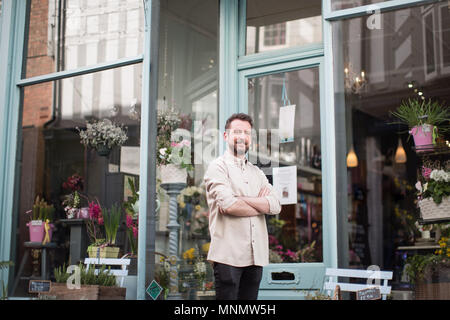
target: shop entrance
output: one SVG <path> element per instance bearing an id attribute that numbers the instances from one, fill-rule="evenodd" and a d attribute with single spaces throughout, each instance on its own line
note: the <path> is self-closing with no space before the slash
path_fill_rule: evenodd
<path id="1" fill-rule="evenodd" d="M 313 58 L 306 61 L 298 61 L 240 71 L 240 111 L 248 113 L 254 119 L 254 128 L 251 147 L 248 159 L 262 169 L 279 194 L 282 206 L 282 212 L 276 216 L 267 216 L 267 224 L 269 233 L 270 265 L 265 266 L 258 299 L 301 299 L 316 293 L 322 286 L 325 267 L 329 265 L 329 250 L 326 237 L 327 221 L 324 208 L 322 188 L 324 181 L 322 174 L 322 149 L 321 120 L 325 112 L 321 97 L 322 66 L 322 58 Z"/>

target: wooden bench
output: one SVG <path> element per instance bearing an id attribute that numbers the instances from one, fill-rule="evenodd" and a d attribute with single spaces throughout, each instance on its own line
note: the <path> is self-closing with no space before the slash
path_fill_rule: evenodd
<path id="1" fill-rule="evenodd" d="M 111 266 L 121 266 L 121 269 L 110 269 L 110 273 L 116 276 L 117 284 L 121 287 L 123 287 L 124 278 L 129 274 L 127 268 L 130 263 L 130 259 L 126 259 L 122 258 L 120 259 L 104 258 L 85 258 L 84 263 L 87 267 L 87 271 L 91 265 L 96 266 L 106 265 L 106 267 Z M 96 268 L 95 272 L 97 275 L 100 269 Z"/>
<path id="2" fill-rule="evenodd" d="M 388 281 L 392 280 L 393 272 L 391 271 L 368 270 L 354 269 L 349 269 L 327 268 L 325 273 L 324 290 L 330 297 L 338 285 L 341 291 L 358 293 L 358 291 L 376 287 L 379 289 L 383 300 L 386 300 L 387 295 L 391 293 L 391 286 L 388 285 Z M 339 278 L 352 278 L 367 279 L 366 284 L 339 281 Z"/>

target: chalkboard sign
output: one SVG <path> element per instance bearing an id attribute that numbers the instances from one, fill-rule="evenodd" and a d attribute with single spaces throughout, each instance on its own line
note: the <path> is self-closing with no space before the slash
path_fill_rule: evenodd
<path id="1" fill-rule="evenodd" d="M 380 289 L 376 287 L 371 287 L 373 288 L 369 288 L 357 291 L 357 300 L 376 300 L 381 299 L 381 294 Z"/>
<path id="2" fill-rule="evenodd" d="M 51 281 L 47 280 L 30 280 L 29 283 L 29 293 L 35 293 L 50 292 L 51 286 Z"/>

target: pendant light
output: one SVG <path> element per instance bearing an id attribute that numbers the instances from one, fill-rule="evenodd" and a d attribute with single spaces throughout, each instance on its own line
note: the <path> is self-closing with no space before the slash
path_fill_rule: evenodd
<path id="1" fill-rule="evenodd" d="M 352 146 L 347 156 L 346 163 L 347 161 L 347 167 L 357 167 L 358 165 L 358 159 L 356 153 L 355 153 L 353 145 Z"/>
<path id="2" fill-rule="evenodd" d="M 406 163 L 407 159 L 406 153 L 402 145 L 401 137 L 400 139 L 399 137 L 399 141 L 397 149 L 395 155 L 395 162 L 400 164 L 402 163 Z"/>

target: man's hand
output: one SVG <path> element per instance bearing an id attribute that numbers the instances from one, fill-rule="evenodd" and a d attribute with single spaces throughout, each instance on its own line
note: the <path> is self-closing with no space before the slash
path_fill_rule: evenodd
<path id="1" fill-rule="evenodd" d="M 263 187 L 259 192 L 258 197 L 264 197 L 270 194 L 270 192 L 271 192 L 269 188 L 265 187 Z"/>

